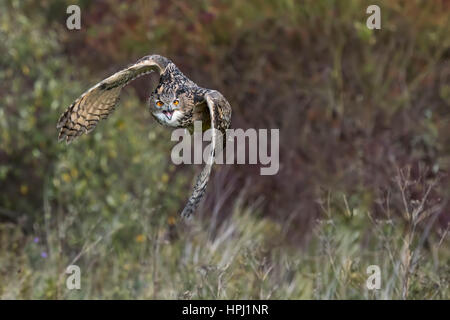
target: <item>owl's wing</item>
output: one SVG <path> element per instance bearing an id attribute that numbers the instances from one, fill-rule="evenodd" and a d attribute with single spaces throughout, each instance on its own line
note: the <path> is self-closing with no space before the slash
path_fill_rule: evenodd
<path id="1" fill-rule="evenodd" d="M 74 139 L 84 133 L 88 133 L 94 129 L 99 120 L 107 118 L 110 113 L 115 109 L 122 88 L 136 78 L 154 71 L 161 75 L 170 62 L 167 58 L 157 55 L 151 55 L 142 58 L 132 65 L 124 69 L 101 81 L 84 93 L 77 99 L 73 103 L 60 117 L 57 124 L 57 129 L 60 129 L 58 138 L 60 142 L 65 139 L 68 144 Z"/>
<path id="2" fill-rule="evenodd" d="M 182 217 L 187 218 L 195 211 L 206 190 L 207 184 L 209 180 L 218 145 L 221 144 L 225 135 L 225 130 L 229 128 L 231 120 L 231 106 L 221 93 L 212 90 L 205 94 L 205 101 L 208 107 L 210 116 L 212 133 L 211 142 L 211 151 L 209 159 L 198 176 L 192 193 L 188 201 L 181 214 Z"/>

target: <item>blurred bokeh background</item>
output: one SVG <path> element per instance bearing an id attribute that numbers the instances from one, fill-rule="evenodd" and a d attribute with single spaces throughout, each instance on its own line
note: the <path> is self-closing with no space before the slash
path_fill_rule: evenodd
<path id="1" fill-rule="evenodd" d="M 449 261 L 448 226 L 450 219 L 450 1 L 305 1 L 282 0 L 274 1 L 109 1 L 8 1 L 0 1 L 0 298 L 407 298 L 448 298 Z M 201 167 L 188 165 L 174 166 L 170 161 L 171 131 L 154 123 L 145 105 L 154 77 L 142 77 L 123 90 L 119 107 L 109 119 L 69 146 L 57 142 L 56 122 L 60 114 L 86 89 L 143 56 L 155 53 L 169 57 L 185 74 L 201 86 L 220 90 L 233 107 L 232 128 L 280 128 L 280 172 L 273 176 L 259 176 L 259 165 L 216 166 L 204 201 L 190 226 L 178 220 L 178 215 L 188 197 L 194 177 Z M 379 263 L 387 274 L 384 290 L 371 292 L 364 288 L 365 266 Z M 77 263 L 86 274 L 80 291 L 65 290 L 65 266 Z M 67 8 L 72 3 L 81 7 L 81 30 L 66 29 Z M 366 8 L 373 3 L 381 7 L 381 30 L 368 30 Z"/>

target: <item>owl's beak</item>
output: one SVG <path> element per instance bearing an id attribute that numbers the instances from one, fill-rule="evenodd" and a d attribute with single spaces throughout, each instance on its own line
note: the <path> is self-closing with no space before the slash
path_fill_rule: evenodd
<path id="1" fill-rule="evenodd" d="M 171 120 L 173 113 L 173 111 L 169 109 L 170 110 L 164 110 L 163 113 L 167 118 L 169 120 Z"/>

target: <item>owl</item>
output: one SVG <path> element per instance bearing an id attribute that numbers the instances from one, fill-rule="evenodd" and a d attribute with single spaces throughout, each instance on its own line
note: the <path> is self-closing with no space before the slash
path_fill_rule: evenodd
<path id="1" fill-rule="evenodd" d="M 225 135 L 225 130 L 229 128 L 231 119 L 231 106 L 221 93 L 217 91 L 200 87 L 184 75 L 174 63 L 165 57 L 158 55 L 150 55 L 142 58 L 135 63 L 103 80 L 92 87 L 75 100 L 70 106 L 60 117 L 57 124 L 59 131 L 58 139 L 69 143 L 82 134 L 91 132 L 100 120 L 106 119 L 115 108 L 118 102 L 121 89 L 136 78 L 155 71 L 159 76 L 159 81 L 154 91 L 150 93 L 148 101 L 149 110 L 156 121 L 162 125 L 174 128 L 186 128 L 192 132 L 194 121 L 201 121 L 203 130 L 207 128 L 217 129 L 212 131 L 210 159 L 206 163 L 196 179 L 193 190 L 181 214 L 185 218 L 189 217 L 196 209 L 205 192 L 212 168 L 217 147 Z"/>

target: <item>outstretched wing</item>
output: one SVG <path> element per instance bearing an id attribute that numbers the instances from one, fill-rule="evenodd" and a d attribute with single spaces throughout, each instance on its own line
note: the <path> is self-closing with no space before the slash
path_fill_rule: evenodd
<path id="1" fill-rule="evenodd" d="M 182 217 L 187 218 L 195 211 L 206 190 L 207 184 L 209 180 L 218 145 L 221 144 L 225 135 L 225 130 L 228 129 L 231 121 L 231 106 L 221 93 L 212 90 L 205 94 L 205 101 L 208 107 L 211 123 L 212 136 L 211 139 L 211 153 L 208 161 L 198 176 L 192 193 L 188 201 L 181 214 Z"/>
<path id="2" fill-rule="evenodd" d="M 132 65 L 116 73 L 100 82 L 81 95 L 61 116 L 57 124 L 57 129 L 60 129 L 58 140 L 65 140 L 68 144 L 74 139 L 84 133 L 88 133 L 93 130 L 99 121 L 106 118 L 115 108 L 122 88 L 135 78 L 154 71 L 161 75 L 170 62 L 167 58 L 157 55 L 151 55 L 142 58 Z"/>

